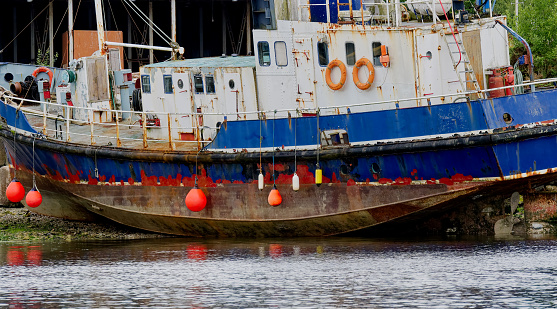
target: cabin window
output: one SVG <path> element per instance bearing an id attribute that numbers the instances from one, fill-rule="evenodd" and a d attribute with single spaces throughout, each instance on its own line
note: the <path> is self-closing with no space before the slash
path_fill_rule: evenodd
<path id="1" fill-rule="evenodd" d="M 171 94 L 173 93 L 172 84 L 172 76 L 170 75 L 163 75 L 164 93 L 167 94 Z"/>
<path id="2" fill-rule="evenodd" d="M 270 51 L 268 42 L 264 41 L 260 41 L 262 42 L 258 42 L 258 48 L 259 62 L 260 66 L 269 66 L 271 62 L 270 55 Z"/>
<path id="3" fill-rule="evenodd" d="M 288 64 L 287 51 L 287 47 L 285 42 L 283 41 L 278 41 L 274 43 L 275 49 L 275 55 L 276 65 L 279 66 L 287 66 Z"/>
<path id="4" fill-rule="evenodd" d="M 194 87 L 195 93 L 204 93 L 203 84 L 203 80 L 202 75 L 194 75 Z"/>
<path id="5" fill-rule="evenodd" d="M 346 59 L 347 65 L 354 65 L 356 62 L 355 46 L 353 42 L 348 42 L 345 44 L 346 50 Z"/>
<path id="6" fill-rule="evenodd" d="M 148 75 L 142 75 L 141 78 L 142 92 L 145 93 L 149 93 L 151 92 L 150 81 L 150 76 Z"/>
<path id="7" fill-rule="evenodd" d="M 215 92 L 215 88 L 214 77 L 212 76 L 206 76 L 205 79 L 206 89 L 206 93 L 209 94 L 214 94 Z"/>
<path id="8" fill-rule="evenodd" d="M 374 67 L 375 66 L 382 66 L 381 61 L 380 63 L 381 51 L 381 43 L 379 42 L 372 42 L 373 60 Z"/>
<path id="9" fill-rule="evenodd" d="M 326 66 L 329 64 L 328 49 L 328 44 L 325 42 L 318 42 L 317 45 L 318 53 L 318 57 L 319 65 L 322 66 Z"/>

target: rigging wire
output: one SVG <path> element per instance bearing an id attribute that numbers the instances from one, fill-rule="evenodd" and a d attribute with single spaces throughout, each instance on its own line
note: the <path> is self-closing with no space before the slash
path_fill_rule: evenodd
<path id="1" fill-rule="evenodd" d="M 143 41 L 141 42 L 147 42 L 147 38 L 143 35 L 143 31 L 141 30 L 132 16 L 132 15 L 128 9 L 125 2 L 124 1 L 126 0 L 121 0 L 123 6 L 127 13 L 127 15 L 133 23 L 136 28 L 137 31 L 141 37 Z M 158 61 L 156 55 L 154 55 L 155 61 L 159 62 Z M 129 55 L 131 59 L 132 56 L 133 55 Z"/>
<path id="2" fill-rule="evenodd" d="M 18 33 L 15 37 L 0 50 L 0 54 L 2 54 L 7 47 L 16 40 L 18 36 L 30 26 L 49 6 L 51 1 L 52 2 L 54 1 L 52 0 L 51 0 L 34 18 Z"/>
<path id="3" fill-rule="evenodd" d="M 148 24 L 151 29 L 168 44 L 170 45 L 170 42 L 172 42 L 172 39 L 165 33 L 151 20 L 139 9 L 135 3 L 130 0 L 127 0 L 129 4 L 128 4 L 136 14 L 138 14 L 141 19 L 147 24 Z"/>

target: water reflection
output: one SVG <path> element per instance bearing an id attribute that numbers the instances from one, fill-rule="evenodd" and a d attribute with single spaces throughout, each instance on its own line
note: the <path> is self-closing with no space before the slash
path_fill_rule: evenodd
<path id="1" fill-rule="evenodd" d="M 40 246 L 10 246 L 7 252 L 6 261 L 7 259 L 7 265 L 12 266 L 21 266 L 25 265 L 36 266 L 40 266 L 42 259 L 42 251 Z"/>
<path id="2" fill-rule="evenodd" d="M 478 239 L 445 239 L 409 241 L 348 238 L 246 240 L 197 240 L 173 238 L 163 240 L 47 243 L 28 245 L 0 244 L 0 307 L 7 305 L 14 308 L 77 307 L 85 308 L 98 307 L 121 308 L 125 307 L 208 308 L 296 307 L 317 308 L 330 307 L 421 308 L 446 307 L 554 307 L 557 294 L 557 239 L 524 240 Z"/>

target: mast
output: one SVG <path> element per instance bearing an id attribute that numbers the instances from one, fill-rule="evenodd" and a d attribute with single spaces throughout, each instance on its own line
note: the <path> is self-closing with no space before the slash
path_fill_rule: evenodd
<path id="1" fill-rule="evenodd" d="M 74 53 L 73 34 L 73 0 L 68 0 L 68 52 L 68 63 L 72 61 L 74 57 Z"/>
<path id="2" fill-rule="evenodd" d="M 95 8 L 97 27 L 98 41 L 100 54 L 103 55 L 106 53 L 105 48 L 105 36 L 103 18 L 102 0 L 95 0 Z"/>
<path id="3" fill-rule="evenodd" d="M 49 56 L 50 56 L 49 60 L 49 64 L 52 68 L 54 65 L 54 29 L 53 18 L 54 12 L 53 5 L 53 1 L 49 3 Z"/>

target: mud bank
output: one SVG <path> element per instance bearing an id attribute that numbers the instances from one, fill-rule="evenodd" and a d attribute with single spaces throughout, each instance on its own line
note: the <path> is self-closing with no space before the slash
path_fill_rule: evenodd
<path id="1" fill-rule="evenodd" d="M 6 208 L 0 207 L 0 241 L 41 240 L 104 240 L 127 239 L 140 239 L 170 237 L 169 236 L 141 231 L 116 224 L 112 222 L 102 222 L 96 223 L 71 221 L 62 219 L 44 216 L 31 212 L 24 208 Z"/>

